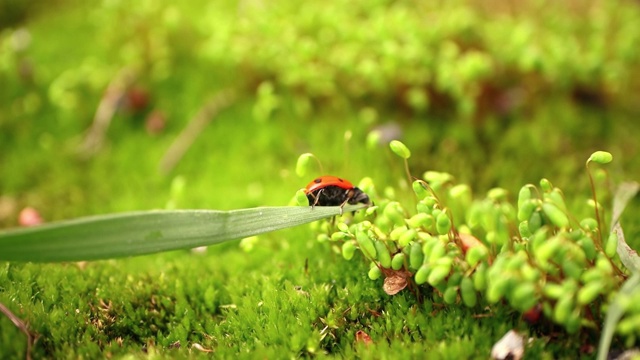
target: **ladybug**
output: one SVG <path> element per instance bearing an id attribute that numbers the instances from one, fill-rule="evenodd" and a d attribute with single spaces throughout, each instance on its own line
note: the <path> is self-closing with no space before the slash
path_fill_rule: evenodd
<path id="1" fill-rule="evenodd" d="M 342 211 L 342 207 L 348 204 L 354 205 L 360 203 L 372 205 L 368 195 L 348 181 L 335 176 L 322 176 L 313 180 L 306 186 L 305 190 L 310 206 L 340 206 Z"/>

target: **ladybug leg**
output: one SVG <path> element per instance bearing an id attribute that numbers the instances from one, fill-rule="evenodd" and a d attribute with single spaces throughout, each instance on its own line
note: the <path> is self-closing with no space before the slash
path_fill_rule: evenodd
<path id="1" fill-rule="evenodd" d="M 343 209 L 346 204 L 352 199 L 354 195 L 353 190 L 347 190 L 347 191 L 345 194 L 345 199 L 340 206 L 340 215 L 343 215 Z"/>
<path id="2" fill-rule="evenodd" d="M 340 206 L 340 215 L 343 215 L 343 210 L 344 206 L 348 203 L 349 199 L 345 200 Z"/>
<path id="3" fill-rule="evenodd" d="M 312 205 L 311 204 L 312 210 L 318 204 L 320 197 L 320 196 L 324 190 L 325 189 L 321 189 L 315 194 L 311 193 L 311 195 L 314 199 L 314 201 Z"/>

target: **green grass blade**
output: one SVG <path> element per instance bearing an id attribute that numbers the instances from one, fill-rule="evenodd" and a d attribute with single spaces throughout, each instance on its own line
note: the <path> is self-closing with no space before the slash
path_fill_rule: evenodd
<path id="1" fill-rule="evenodd" d="M 636 182 L 622 182 L 618 187 L 614 195 L 612 217 L 612 227 L 618 222 L 620 217 L 628 203 L 637 194 L 640 189 L 640 184 Z"/>
<path id="2" fill-rule="evenodd" d="M 44 262 L 77 261 L 113 258 L 131 256 L 210 245 L 285 228 L 291 227 L 339 214 L 339 207 L 264 207 L 229 211 L 201 210 L 149 211 L 105 215 L 47 224 L 38 227 L 24 228 L 0 232 L 0 261 L 23 261 Z M 347 206 L 344 211 L 351 211 L 363 206 Z"/>
<path id="3" fill-rule="evenodd" d="M 627 279 L 619 292 L 612 301 L 607 313 L 605 320 L 602 334 L 600 340 L 597 357 L 598 360 L 605 360 L 607 357 L 611 343 L 617 325 L 627 308 L 622 303 L 629 303 L 629 300 L 635 291 L 640 291 L 640 273 L 634 273 L 631 277 Z"/>
<path id="4" fill-rule="evenodd" d="M 622 228 L 619 221 L 621 215 L 629 201 L 638 193 L 640 186 L 637 182 L 626 182 L 619 185 L 614 196 L 611 232 L 615 232 L 618 237 L 618 243 L 617 252 L 624 266 L 633 273 L 631 277 L 626 280 L 621 289 L 611 302 L 605 320 L 600 340 L 597 357 L 598 360 L 603 360 L 607 358 L 614 333 L 617 325 L 622 316 L 624 315 L 625 307 L 623 303 L 628 302 L 628 298 L 636 291 L 640 291 L 640 258 L 635 250 L 631 249 L 626 242 Z"/>
<path id="5" fill-rule="evenodd" d="M 635 273 L 640 272 L 640 258 L 637 252 L 628 245 L 625 238 L 622 227 L 619 221 L 620 217 L 628 203 L 637 194 L 640 189 L 640 185 L 636 182 L 623 182 L 618 187 L 614 196 L 611 232 L 615 232 L 618 238 L 617 252 L 623 265 L 630 271 Z"/>

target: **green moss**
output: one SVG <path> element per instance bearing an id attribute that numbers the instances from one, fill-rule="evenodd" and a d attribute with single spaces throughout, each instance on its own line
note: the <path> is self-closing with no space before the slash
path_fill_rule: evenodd
<path id="1" fill-rule="evenodd" d="M 639 173 L 637 104 L 632 103 L 638 79 L 637 9 L 611 1 L 595 12 L 586 5 L 567 12 L 560 4 L 542 9 L 526 2 L 510 16 L 462 1 L 439 8 L 413 3 L 318 3 L 300 7 L 293 3 L 254 12 L 233 2 L 182 5 L 151 3 L 132 9 L 128 2 L 113 1 L 93 6 L 73 3 L 29 18 L 32 43 L 24 53 L 11 50 L 13 28 L 0 31 L 0 194 L 13 200 L 17 206 L 0 219 L 1 227 L 15 226 L 20 208 L 33 205 L 49 221 L 110 212 L 163 208 L 172 199 L 182 208 L 230 209 L 264 205 L 285 205 L 308 180 L 294 176 L 297 155 L 311 151 L 322 161 L 325 171 L 355 180 L 371 176 L 380 194 L 393 185 L 396 201 L 413 202 L 410 187 L 403 186 L 404 169 L 384 144 L 366 146 L 367 134 L 377 126 L 392 123 L 402 130 L 398 137 L 413 151 L 409 166 L 416 175 L 428 170 L 448 172 L 480 194 L 496 186 L 507 189 L 512 200 L 521 186 L 546 177 L 562 188 L 568 200 L 589 190 L 582 164 L 594 149 L 609 149 L 616 160 L 610 170 L 613 181 L 632 178 Z M 440 295 L 425 293 L 421 304 L 408 289 L 392 298 L 366 276 L 368 264 L 357 256 L 348 263 L 326 243 L 317 243 L 315 232 L 303 227 L 262 236 L 252 252 L 242 252 L 236 242 L 211 248 L 205 255 L 182 252 L 84 264 L 0 264 L 0 300 L 41 336 L 34 348 L 33 358 L 144 358 L 174 358 L 211 356 L 192 347 L 198 343 L 217 357 L 474 358 L 486 358 L 493 343 L 512 327 L 526 328 L 507 307 L 496 306 L 490 311 L 433 305 L 429 299 Z M 138 83 L 151 94 L 151 108 L 165 112 L 168 127 L 156 137 L 147 134 L 141 121 L 147 113 L 131 114 L 121 110 L 114 118 L 101 153 L 82 161 L 75 152 L 109 82 L 127 65 L 140 70 Z M 228 86 L 238 88 L 240 99 L 212 120 L 168 177 L 158 174 L 158 164 L 175 137 L 213 93 Z M 577 357 L 584 339 L 570 337 L 561 343 L 536 338 L 526 353 L 533 358 Z M 0 353 L 3 358 L 24 358 L 26 339 L 5 316 L 0 316 Z M 271 82 L 277 102 L 267 115 L 255 120 L 254 105 L 268 102 L 256 92 L 265 81 Z M 628 243 L 638 245 L 637 200 L 622 217 Z M 33 81 L 19 76 L 19 59 L 27 59 L 33 67 Z M 184 177 L 185 188 L 177 201 L 170 187 L 175 175 Z M 370 335 L 375 345 L 368 347 L 354 341 L 358 329 Z M 578 210 L 584 205 L 567 203 L 567 207 Z"/>

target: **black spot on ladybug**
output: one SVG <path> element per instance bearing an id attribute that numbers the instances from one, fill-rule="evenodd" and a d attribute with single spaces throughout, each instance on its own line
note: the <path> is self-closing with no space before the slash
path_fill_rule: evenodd
<path id="1" fill-rule="evenodd" d="M 316 178 L 313 182 L 317 184 L 321 183 L 322 181 L 322 179 L 320 178 Z"/>

